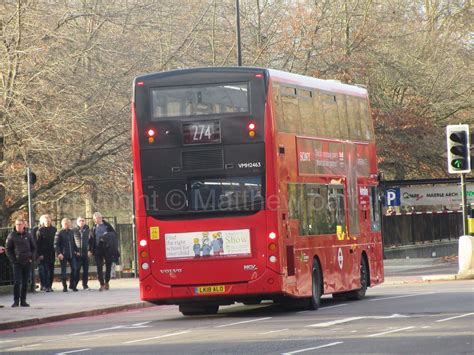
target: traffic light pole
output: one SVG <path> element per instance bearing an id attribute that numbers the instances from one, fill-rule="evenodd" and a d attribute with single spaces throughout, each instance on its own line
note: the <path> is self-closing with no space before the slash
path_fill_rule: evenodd
<path id="1" fill-rule="evenodd" d="M 28 204 L 28 208 L 29 230 L 31 234 L 33 232 L 34 222 L 33 212 L 32 195 L 32 172 L 30 167 L 27 167 L 26 171 L 27 181 Z M 35 290 L 36 286 L 35 279 L 35 271 L 36 257 L 37 256 L 33 255 L 33 261 L 31 267 L 31 276 L 30 291 L 32 292 L 36 292 Z M 33 238 L 35 237 L 34 235 Z"/>
<path id="2" fill-rule="evenodd" d="M 462 208 L 463 229 L 463 235 L 468 235 L 467 224 L 467 193 L 466 189 L 465 176 L 467 174 L 462 173 L 461 176 L 461 188 Z"/>
<path id="3" fill-rule="evenodd" d="M 34 221 L 33 220 L 33 215 L 32 196 L 32 186 L 31 177 L 32 175 L 31 168 L 28 167 L 26 172 L 27 178 L 27 185 L 28 201 L 29 221 L 29 226 L 30 230 L 32 230 Z"/>

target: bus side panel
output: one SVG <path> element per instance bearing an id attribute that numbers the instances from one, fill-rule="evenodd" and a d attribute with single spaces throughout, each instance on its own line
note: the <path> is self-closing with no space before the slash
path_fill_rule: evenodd
<path id="1" fill-rule="evenodd" d="M 371 286 L 382 283 L 384 280 L 384 276 L 383 253 L 383 246 L 381 241 L 381 237 L 380 233 L 373 238 L 377 241 L 374 245 L 373 259 L 369 261 L 370 266 Z"/>

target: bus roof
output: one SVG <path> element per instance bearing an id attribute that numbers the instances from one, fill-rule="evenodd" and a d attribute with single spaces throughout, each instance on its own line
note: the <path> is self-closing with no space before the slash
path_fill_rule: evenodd
<path id="1" fill-rule="evenodd" d="M 273 80 L 279 82 L 299 86 L 318 89 L 320 90 L 348 94 L 358 96 L 367 97 L 367 90 L 364 88 L 359 86 L 344 84 L 336 80 L 327 80 L 310 77 L 272 69 L 255 67 L 233 67 L 201 67 L 181 69 L 177 69 L 169 71 L 158 72 L 137 76 L 134 81 L 156 79 L 162 77 L 166 77 L 183 74 L 214 72 L 229 73 L 243 72 L 264 73 Z"/>
<path id="2" fill-rule="evenodd" d="M 357 86 L 345 84 L 335 80 L 329 80 L 319 79 L 307 76 L 280 71 L 279 70 L 267 69 L 269 74 L 272 79 L 280 82 L 294 85 L 298 86 L 302 86 L 333 92 L 349 94 L 359 96 L 367 97 L 367 89 Z"/>

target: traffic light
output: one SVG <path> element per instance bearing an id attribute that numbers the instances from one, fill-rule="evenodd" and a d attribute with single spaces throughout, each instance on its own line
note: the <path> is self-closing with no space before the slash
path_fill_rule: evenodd
<path id="1" fill-rule="evenodd" d="M 471 171 L 470 154 L 469 131 L 469 126 L 465 123 L 460 125 L 449 125 L 446 127 L 447 139 L 447 145 L 448 167 L 449 173 L 468 173 Z"/>
<path id="2" fill-rule="evenodd" d="M 35 173 L 31 171 L 30 174 L 30 181 L 31 185 L 34 185 L 37 181 L 37 177 Z M 28 182 L 28 174 L 27 172 L 24 176 L 24 179 L 27 184 Z"/>

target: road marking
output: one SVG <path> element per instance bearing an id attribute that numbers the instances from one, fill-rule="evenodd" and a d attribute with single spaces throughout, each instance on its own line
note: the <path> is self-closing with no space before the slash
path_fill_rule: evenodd
<path id="1" fill-rule="evenodd" d="M 285 353 L 282 353 L 282 355 L 288 355 L 295 354 L 308 351 L 315 350 L 319 349 L 333 346 L 338 345 L 343 343 L 341 340 L 340 342 L 336 342 L 319 346 L 317 347 L 308 348 L 294 351 Z"/>
<path id="2" fill-rule="evenodd" d="M 15 342 L 15 340 L 0 340 L 0 344 L 3 343 Z"/>
<path id="3" fill-rule="evenodd" d="M 305 326 L 308 327 L 329 327 L 335 325 L 341 324 L 357 320 L 366 319 L 385 319 L 404 318 L 408 318 L 408 316 L 397 314 L 393 314 L 389 316 L 365 316 L 353 317 L 335 320 L 321 323 L 318 323 Z"/>
<path id="4" fill-rule="evenodd" d="M 351 317 L 349 318 L 340 319 L 336 320 L 322 323 L 318 323 L 305 326 L 307 327 L 327 327 L 344 323 L 350 322 L 356 320 L 364 319 L 366 317 Z"/>
<path id="5" fill-rule="evenodd" d="M 431 292 L 429 293 L 412 294 L 408 295 L 394 296 L 381 298 L 371 299 L 368 301 L 377 301 L 393 299 L 402 298 L 410 297 L 421 296 L 433 294 L 436 292 Z"/>
<path id="6" fill-rule="evenodd" d="M 454 319 L 465 317 L 472 315 L 474 315 L 474 313 L 469 313 L 465 314 L 457 316 L 452 317 L 439 320 L 438 320 L 434 322 L 441 322 L 448 321 Z"/>
<path id="7" fill-rule="evenodd" d="M 267 334 L 276 333 L 289 330 L 287 327 L 286 329 L 282 329 L 278 330 L 269 331 L 261 333 L 259 333 L 259 335 L 263 335 Z"/>
<path id="8" fill-rule="evenodd" d="M 250 320 L 238 322 L 222 325 L 216 326 L 213 328 L 220 328 L 227 327 L 235 325 L 243 324 L 248 323 L 260 321 L 271 319 L 273 317 L 264 317 L 266 318 L 262 318 Z"/>
<path id="9" fill-rule="evenodd" d="M 145 325 L 151 323 L 151 321 L 146 321 L 148 322 L 136 323 L 131 326 L 136 327 L 137 327 Z"/>
<path id="10" fill-rule="evenodd" d="M 337 305 L 322 307 L 319 308 L 319 311 L 327 309 L 335 308 L 340 307 L 346 306 L 349 304 L 339 304 Z M 312 312 L 314 311 L 306 310 L 304 311 L 300 311 L 296 313 L 305 313 Z"/>
<path id="11" fill-rule="evenodd" d="M 339 304 L 337 305 L 330 306 L 324 307 L 322 307 L 318 310 L 323 310 L 327 309 L 340 307 L 349 305 L 347 304 Z"/>
<path id="12" fill-rule="evenodd" d="M 87 351 L 89 351 L 92 349 L 90 348 L 83 348 L 85 349 L 80 349 L 72 351 L 57 353 L 55 354 L 57 355 L 61 355 L 75 353 Z"/>
<path id="13" fill-rule="evenodd" d="M 129 344 L 146 341 L 158 339 L 163 338 L 180 335 L 192 332 L 189 330 L 185 331 L 181 331 L 181 332 L 167 334 L 154 337 L 147 338 L 135 340 L 124 342 L 121 344 Z"/>
<path id="14" fill-rule="evenodd" d="M 119 326 L 108 327 L 110 328 L 105 328 L 89 331 L 88 331 L 77 333 L 66 335 L 69 336 L 76 336 L 85 335 L 93 333 L 105 331 L 112 330 L 120 329 L 126 327 L 122 325 L 117 325 Z"/>
<path id="15" fill-rule="evenodd" d="M 388 334 L 401 331 L 415 328 L 414 326 L 410 326 L 410 327 L 401 328 L 392 330 L 379 333 L 368 335 L 365 337 L 376 337 L 376 336 Z"/>
<path id="16" fill-rule="evenodd" d="M 25 348 L 29 348 L 36 347 L 41 345 L 43 344 L 37 343 L 36 344 L 26 345 L 16 347 L 3 350 L 6 351 L 21 350 L 25 350 Z"/>
<path id="17" fill-rule="evenodd" d="M 94 336 L 94 337 L 85 338 L 81 339 L 82 341 L 91 340 L 98 339 L 109 336 L 107 334 L 103 334 L 103 335 Z"/>

